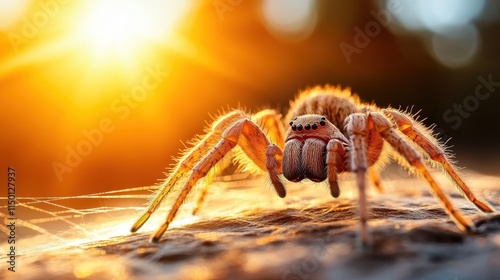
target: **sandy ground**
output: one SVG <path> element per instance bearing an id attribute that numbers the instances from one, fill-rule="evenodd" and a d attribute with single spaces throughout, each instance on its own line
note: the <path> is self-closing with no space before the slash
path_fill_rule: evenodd
<path id="1" fill-rule="evenodd" d="M 357 216 L 356 209 L 356 193 L 351 176 L 345 176 L 340 199 L 331 198 L 325 184 L 287 184 L 288 194 L 285 200 L 276 196 L 264 179 L 249 179 L 228 183 L 214 183 L 202 212 L 195 217 L 185 213 L 174 223 L 159 244 L 150 244 L 148 240 L 151 233 L 158 226 L 168 207 L 161 210 L 136 235 L 127 232 L 137 216 L 136 212 L 104 214 L 90 222 L 71 226 L 64 230 L 53 230 L 46 224 L 49 233 L 19 240 L 17 272 L 13 273 L 5 269 L 5 252 L 2 252 L 2 278 L 7 279 L 286 279 L 435 279 L 443 280 L 486 279 L 499 279 L 500 271 L 500 220 L 498 216 L 481 214 L 454 189 L 444 176 L 435 173 L 438 180 L 452 197 L 456 205 L 470 218 L 477 222 L 480 232 L 474 235 L 467 235 L 460 232 L 435 200 L 427 191 L 426 183 L 411 177 L 396 169 L 383 173 L 384 193 L 370 192 L 370 223 L 373 245 L 370 252 L 359 252 L 356 248 Z M 476 193 L 500 211 L 500 177 L 471 173 L 467 178 Z M 194 205 L 187 203 L 186 212 Z M 6 243 L 0 247 L 5 251 Z"/>

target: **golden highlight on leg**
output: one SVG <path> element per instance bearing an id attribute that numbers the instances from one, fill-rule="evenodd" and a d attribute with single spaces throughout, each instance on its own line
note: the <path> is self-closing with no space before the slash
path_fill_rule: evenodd
<path id="1" fill-rule="evenodd" d="M 383 189 L 380 178 L 378 172 L 370 168 L 369 173 L 371 181 L 375 187 L 375 188 L 379 193 L 383 193 Z"/>
<path id="2" fill-rule="evenodd" d="M 192 212 L 192 215 L 196 215 L 199 211 L 207 195 L 208 191 L 209 188 L 212 182 L 215 173 L 212 171 L 208 173 L 208 174 L 206 177 L 206 181 L 204 186 L 198 199 L 196 203 L 196 205 Z"/>
<path id="3" fill-rule="evenodd" d="M 195 184 L 209 172 L 226 154 L 238 144 L 241 148 L 243 152 L 259 166 L 265 171 L 267 157 L 265 154 L 266 149 L 271 145 L 269 141 L 259 126 L 247 119 L 237 121 L 225 130 L 220 141 L 202 158 L 198 162 L 193 168 L 189 177 L 172 207 L 164 223 L 160 227 L 151 239 L 152 242 L 157 242 L 161 237 L 175 217 L 180 207 L 183 203 Z M 253 139 L 252 145 L 250 145 L 248 139 Z"/>
<path id="4" fill-rule="evenodd" d="M 152 243 L 157 243 L 160 239 L 164 233 L 167 229 L 169 225 L 169 223 L 165 223 L 163 224 L 162 224 L 151 238 L 150 241 Z"/>
<path id="5" fill-rule="evenodd" d="M 142 227 L 144 223 L 148 220 L 152 213 L 154 213 L 173 187 L 183 175 L 191 170 L 201 158 L 205 156 L 221 137 L 223 131 L 238 119 L 242 119 L 244 115 L 241 111 L 233 111 L 219 118 L 213 125 L 210 132 L 195 146 L 184 155 L 179 161 L 168 177 L 160 186 L 161 190 L 151 202 L 147 210 L 134 224 L 131 229 L 131 232 L 135 232 Z"/>
<path id="6" fill-rule="evenodd" d="M 234 147 L 236 146 L 236 142 L 223 138 L 210 152 L 207 156 L 200 161 L 196 165 L 193 169 L 189 178 L 182 189 L 179 195 L 175 201 L 167 217 L 165 222 L 160 227 L 155 234 L 151 240 L 153 242 L 157 242 L 159 239 L 168 228 L 169 225 L 175 217 L 180 207 L 183 203 L 187 196 L 199 179 L 203 178 L 214 165 Z"/>
<path id="7" fill-rule="evenodd" d="M 202 155 L 205 155 L 211 146 L 216 142 L 217 136 L 210 132 L 199 144 L 179 162 L 172 172 L 163 184 L 160 185 L 161 190 L 153 200 L 147 210 L 143 215 L 134 225 L 131 230 L 133 232 L 137 231 L 147 220 L 151 214 L 155 212 L 161 203 L 169 193 L 171 189 L 185 173 L 190 171 Z"/>
<path id="8" fill-rule="evenodd" d="M 150 218 L 151 214 L 150 212 L 146 212 L 135 222 L 130 231 L 133 232 L 135 232 L 143 226 L 141 225 L 144 225 L 146 221 Z"/>

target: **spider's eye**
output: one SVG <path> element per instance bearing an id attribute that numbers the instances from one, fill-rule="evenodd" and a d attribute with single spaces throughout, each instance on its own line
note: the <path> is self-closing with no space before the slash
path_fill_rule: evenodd
<path id="1" fill-rule="evenodd" d="M 293 121 L 290 121 L 289 124 L 291 127 L 293 125 Z"/>
<path id="2" fill-rule="evenodd" d="M 321 119 L 320 124 L 321 126 L 325 126 L 326 124 L 325 120 Z"/>
<path id="3" fill-rule="evenodd" d="M 300 131 L 304 128 L 303 127 L 300 123 L 297 127 L 298 131 Z"/>
<path id="4" fill-rule="evenodd" d="M 310 130 L 311 127 L 310 124 L 306 124 L 304 128 L 307 130 Z"/>
<path id="5" fill-rule="evenodd" d="M 312 125 L 312 129 L 315 130 L 318 128 L 317 124 L 315 123 L 313 124 Z"/>
<path id="6" fill-rule="evenodd" d="M 296 125 L 292 125 L 292 127 L 291 127 L 294 132 L 297 128 Z"/>

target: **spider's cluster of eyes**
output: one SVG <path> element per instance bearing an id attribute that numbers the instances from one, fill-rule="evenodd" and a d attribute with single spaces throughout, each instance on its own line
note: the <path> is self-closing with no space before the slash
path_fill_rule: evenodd
<path id="1" fill-rule="evenodd" d="M 318 127 L 317 123 L 314 123 L 311 125 L 308 123 L 303 126 L 302 125 L 302 124 L 295 125 L 293 121 L 294 121 L 298 118 L 294 118 L 289 124 L 294 132 L 295 130 L 302 131 L 303 129 L 308 130 L 312 129 L 311 128 L 315 131 Z M 319 124 L 321 126 L 325 126 L 326 124 L 326 119 L 325 117 L 321 117 Z"/>

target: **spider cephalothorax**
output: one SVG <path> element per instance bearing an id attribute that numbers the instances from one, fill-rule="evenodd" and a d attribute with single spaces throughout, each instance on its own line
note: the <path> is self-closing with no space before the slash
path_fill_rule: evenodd
<path id="1" fill-rule="evenodd" d="M 165 221 L 153 236 L 151 242 L 157 242 L 166 230 L 189 193 L 200 179 L 207 176 L 226 154 L 232 155 L 241 163 L 256 171 L 267 173 L 279 197 L 286 197 L 286 190 L 280 175 L 284 176 L 288 181 L 297 182 L 306 178 L 316 182 L 328 180 L 331 195 L 337 198 L 340 194 L 337 175 L 343 172 L 355 172 L 358 191 L 360 226 L 359 242 L 363 248 L 369 245 L 367 222 L 366 179 L 370 178 L 376 187 L 380 189 L 378 173 L 384 162 L 392 156 L 397 158 L 399 163 L 403 164 L 423 176 L 430 186 L 433 194 L 441 201 L 448 214 L 460 229 L 467 232 L 474 231 L 476 227 L 455 208 L 429 172 L 426 162 L 434 162 L 442 167 L 464 196 L 483 212 L 494 212 L 491 207 L 477 199 L 460 177 L 455 166 L 451 163 L 443 147 L 421 123 L 414 121 L 413 117 L 405 112 L 390 108 L 381 109 L 374 105 L 361 102 L 357 96 L 351 94 L 349 90 L 326 86 L 314 88 L 303 92 L 293 101 L 284 120 L 274 110 L 264 110 L 252 115 L 240 110 L 235 110 L 221 116 L 217 119 L 204 137 L 199 139 L 192 148 L 187 150 L 159 188 L 146 212 L 136 222 L 131 229 L 134 233 L 145 223 L 174 186 L 179 184 L 182 188 Z M 196 212 L 204 198 L 212 176 L 208 176 L 206 185 L 198 201 Z M 285 123 L 288 128 L 285 132 Z"/>

